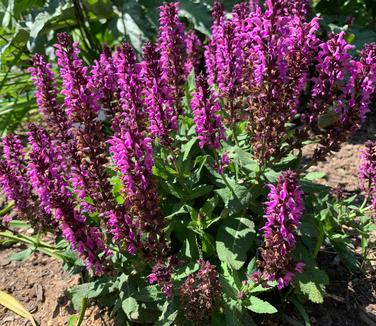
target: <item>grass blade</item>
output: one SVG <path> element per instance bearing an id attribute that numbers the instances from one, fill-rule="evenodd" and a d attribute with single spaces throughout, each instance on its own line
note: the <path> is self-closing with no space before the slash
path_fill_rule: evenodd
<path id="1" fill-rule="evenodd" d="M 33 326 L 37 326 L 37 325 L 35 321 L 31 314 L 23 307 L 21 303 L 12 296 L 7 293 L 0 290 L 0 304 L 17 314 L 22 317 L 28 320 L 32 323 Z"/>

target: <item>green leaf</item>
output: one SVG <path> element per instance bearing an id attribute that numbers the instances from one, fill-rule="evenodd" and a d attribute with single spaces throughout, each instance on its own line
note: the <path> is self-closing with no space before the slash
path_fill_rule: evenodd
<path id="1" fill-rule="evenodd" d="M 305 179 L 309 181 L 314 181 L 319 179 L 323 179 L 321 178 L 325 177 L 326 173 L 324 172 L 311 172 L 307 174 L 304 176 L 304 180 Z"/>
<path id="2" fill-rule="evenodd" d="M 24 221 L 18 220 L 13 220 L 9 222 L 9 225 L 14 228 L 29 229 L 31 228 L 31 225 Z"/>
<path id="3" fill-rule="evenodd" d="M 300 180 L 300 182 L 299 182 L 304 192 L 309 194 L 310 193 L 320 193 L 328 191 L 329 188 L 327 186 L 314 183 L 310 181 L 304 180 Z"/>
<path id="4" fill-rule="evenodd" d="M 246 218 L 239 217 L 235 218 L 229 218 L 222 223 L 218 231 L 216 242 L 216 247 L 219 259 L 227 263 L 233 268 L 237 270 L 241 268 L 246 261 L 247 257 L 247 251 L 254 245 L 255 239 L 254 223 Z"/>
<path id="5" fill-rule="evenodd" d="M 197 141 L 197 137 L 190 139 L 190 141 L 183 145 L 182 145 L 181 149 L 184 154 L 183 159 L 185 162 L 190 155 L 192 148 L 195 144 Z"/>
<path id="6" fill-rule="evenodd" d="M 68 290 L 68 292 L 71 297 L 73 307 L 77 312 L 81 307 L 83 297 L 84 298 L 95 298 L 107 292 L 109 288 L 110 284 L 110 279 L 108 276 L 104 276 L 96 280 L 97 281 L 81 284 L 80 284 Z"/>
<path id="7" fill-rule="evenodd" d="M 228 304 L 226 305 L 225 310 L 226 325 L 231 326 L 254 326 L 256 325 L 249 313 L 248 311 L 243 308 L 241 304 L 234 300 L 230 300 Z"/>
<path id="8" fill-rule="evenodd" d="M 254 312 L 261 314 L 273 314 L 278 312 L 276 308 L 268 302 L 260 299 L 254 296 L 252 296 L 249 298 L 250 304 L 246 306 L 246 308 Z"/>
<path id="9" fill-rule="evenodd" d="M 311 326 L 311 323 L 308 315 L 303 305 L 298 301 L 293 298 L 289 298 L 290 302 L 292 302 L 295 307 L 300 314 L 303 318 L 305 323 L 305 326 Z"/>
<path id="10" fill-rule="evenodd" d="M 80 311 L 79 317 L 77 322 L 76 326 L 80 326 L 82 323 L 84 319 L 86 310 L 88 306 L 88 299 L 86 297 L 82 298 L 82 299 Z"/>
<path id="11" fill-rule="evenodd" d="M 124 312 L 125 312 L 129 319 L 138 319 L 139 317 L 139 305 L 136 299 L 132 297 L 128 297 L 122 301 L 122 308 Z"/>
<path id="12" fill-rule="evenodd" d="M 330 242 L 333 246 L 337 252 L 342 262 L 350 269 L 354 271 L 356 271 L 359 267 L 359 262 L 356 257 L 354 253 L 354 247 L 350 240 L 346 235 L 340 234 L 331 234 L 333 235 L 329 235 L 329 238 Z"/>
<path id="13" fill-rule="evenodd" d="M 232 190 L 227 187 L 215 190 L 225 203 L 225 207 L 229 208 L 229 214 L 232 215 L 236 214 L 243 210 L 250 202 L 253 194 L 249 191 L 249 187 L 240 184 L 234 180 L 228 180 Z"/>
<path id="14" fill-rule="evenodd" d="M 191 190 L 185 194 L 183 199 L 190 200 L 206 195 L 212 191 L 213 187 L 212 185 L 199 185 Z"/>
<path id="15" fill-rule="evenodd" d="M 23 261 L 27 259 L 33 254 L 34 250 L 31 248 L 29 248 L 11 255 L 9 258 L 10 261 Z"/>
<path id="16" fill-rule="evenodd" d="M 159 286 L 155 285 L 148 285 L 140 290 L 140 291 L 131 295 L 137 300 L 143 302 L 154 302 L 160 300 L 164 298 L 162 293 L 161 292 Z"/>
<path id="17" fill-rule="evenodd" d="M 78 320 L 78 316 L 76 315 L 73 315 L 69 316 L 69 317 L 67 321 L 67 325 L 70 326 L 76 326 L 76 324 Z"/>
<path id="18" fill-rule="evenodd" d="M 306 265 L 302 274 L 297 273 L 294 278 L 294 283 L 298 291 L 304 295 L 311 301 L 315 303 L 324 303 L 324 297 L 325 285 L 329 284 L 329 279 L 326 273 L 317 267 L 313 267 L 309 265 Z"/>
<path id="19" fill-rule="evenodd" d="M 166 300 L 162 308 L 162 313 L 158 320 L 155 324 L 157 326 L 168 326 L 173 324 L 178 314 L 178 310 L 175 306 L 174 301 L 170 300 Z"/>

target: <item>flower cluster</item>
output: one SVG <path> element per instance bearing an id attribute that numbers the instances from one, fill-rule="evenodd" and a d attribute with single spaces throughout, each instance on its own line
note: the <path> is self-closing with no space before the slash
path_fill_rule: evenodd
<path id="1" fill-rule="evenodd" d="M 331 151 L 338 151 L 341 143 L 349 138 L 363 123 L 368 112 L 371 97 L 374 92 L 376 61 L 376 44 L 366 45 L 361 52 L 360 61 L 352 59 L 349 52 L 353 47 L 344 41 L 344 33 L 330 35 L 327 41 L 320 44 L 316 58 L 315 75 L 312 79 L 313 83 L 311 98 L 307 106 L 307 110 L 303 116 L 310 131 L 317 135 L 320 145 L 316 150 L 314 155 L 317 160 L 321 160 Z"/>
<path id="2" fill-rule="evenodd" d="M 62 33 L 58 35 L 58 44 L 55 44 L 57 60 L 60 67 L 60 73 L 63 83 L 64 104 L 71 128 L 70 130 L 74 138 L 75 144 L 72 163 L 73 173 L 71 179 L 72 184 L 81 201 L 81 206 L 92 211 L 96 209 L 105 217 L 113 209 L 115 204 L 113 198 L 111 198 L 111 187 L 105 167 L 107 163 L 107 154 L 104 131 L 102 125 L 98 118 L 100 98 L 96 89 L 93 89 L 93 84 L 88 75 L 88 67 L 84 66 L 83 61 L 78 57 L 79 51 L 78 44 L 71 39 L 67 34 Z M 87 196 L 91 198 L 94 207 L 89 207 L 86 200 Z"/>
<path id="3" fill-rule="evenodd" d="M 109 118 L 112 118 L 116 114 L 116 110 L 119 93 L 117 81 L 117 70 L 114 61 L 114 59 L 108 46 L 104 43 L 103 50 L 100 56 L 99 60 L 95 60 L 91 70 L 90 87 L 96 90 L 101 101 L 103 107 Z"/>
<path id="4" fill-rule="evenodd" d="M 171 298 L 173 295 L 173 286 L 171 274 L 172 273 L 172 269 L 176 263 L 174 257 L 171 257 L 173 258 L 166 262 L 159 261 L 154 265 L 152 269 L 152 273 L 149 275 L 148 280 L 150 284 L 157 283 L 160 287 L 162 291 L 166 298 Z"/>
<path id="5" fill-rule="evenodd" d="M 221 287 L 215 267 L 208 262 L 203 260 L 198 261 L 200 268 L 197 273 L 189 275 L 182 285 L 179 288 L 180 300 L 185 317 L 190 321 L 197 322 L 207 319 L 214 310 L 217 302 L 221 295 Z"/>
<path id="6" fill-rule="evenodd" d="M 27 167 L 25 163 L 25 150 L 19 137 L 15 135 L 9 135 L 2 140 L 4 158 L 0 162 L 0 184 L 6 197 L 10 201 L 14 201 L 16 212 L 19 218 L 26 220 L 29 220 L 33 227 L 44 230 L 54 229 L 54 225 L 51 216 L 48 211 L 42 208 L 38 199 L 32 192 L 30 181 L 27 177 Z M 8 221 L 10 217 L 8 215 L 4 222 Z"/>
<path id="7" fill-rule="evenodd" d="M 102 253 L 110 254 L 104 243 L 102 234 L 99 228 L 90 226 L 86 223 L 86 217 L 75 209 L 73 200 L 63 176 L 61 161 L 61 155 L 58 150 L 52 143 L 50 138 L 45 130 L 36 126 L 31 124 L 29 127 L 29 142 L 31 146 L 30 159 L 28 166 L 28 173 L 34 190 L 41 202 L 41 206 L 49 213 L 53 213 L 55 219 L 64 236 L 71 246 L 72 250 L 77 251 L 79 255 L 86 263 L 88 269 L 94 268 L 97 274 L 103 272 L 103 258 L 100 258 Z"/>
<path id="8" fill-rule="evenodd" d="M 177 128 L 177 118 L 174 108 L 174 102 L 168 91 L 169 89 L 164 78 L 162 78 L 162 69 L 160 65 L 160 55 L 153 43 L 147 43 L 144 47 L 144 60 L 142 63 L 142 72 L 145 83 L 144 96 L 145 94 L 145 105 L 149 107 L 148 116 L 150 123 L 149 130 L 153 138 L 158 138 L 161 144 L 167 146 L 171 144 L 171 135 Z"/>
<path id="9" fill-rule="evenodd" d="M 153 261 L 162 255 L 166 248 L 163 230 L 164 224 L 159 205 L 159 200 L 155 183 L 152 178 L 152 169 L 153 161 L 151 139 L 147 134 L 146 115 L 141 95 L 142 91 L 141 85 L 140 66 L 136 64 L 135 55 L 129 45 L 124 44 L 117 52 L 118 81 L 121 89 L 120 98 L 121 111 L 117 118 L 117 122 L 120 127 L 114 130 L 114 136 L 109 140 L 111 152 L 115 163 L 121 174 L 124 187 L 125 199 L 125 205 L 127 212 L 132 218 L 140 236 L 144 234 L 148 238 L 142 247 L 143 254 L 148 259 Z"/>
<path id="10" fill-rule="evenodd" d="M 182 111 L 180 100 L 182 96 L 183 89 L 182 88 L 186 79 L 185 66 L 186 58 L 187 60 L 186 38 L 183 25 L 178 18 L 179 9 L 178 8 L 178 3 L 169 3 L 160 7 L 160 26 L 157 45 L 160 56 L 160 62 L 162 69 L 162 77 L 165 81 L 168 88 L 168 92 L 173 100 L 174 101 L 175 113 L 178 116 Z M 191 53 L 195 52 L 195 44 L 191 48 Z"/>
<path id="11" fill-rule="evenodd" d="M 302 148 L 302 140 L 313 134 L 319 144 L 314 155 L 315 160 L 323 159 L 332 151 L 338 151 L 341 143 L 346 140 L 360 127 L 368 110 L 376 79 L 374 72 L 376 55 L 374 45 L 366 45 L 362 52 L 360 60 L 353 59 L 349 51 L 353 48 L 344 39 L 344 33 L 330 35 L 328 40 L 321 41 L 317 36 L 319 25 L 317 16 L 307 22 L 308 1 L 303 0 L 292 3 L 282 0 L 267 0 L 263 7 L 252 2 L 235 5 L 233 11 L 231 20 L 224 15 L 223 6 L 218 2 L 214 3 L 213 16 L 212 35 L 205 49 L 205 61 L 209 84 L 218 86 L 220 96 L 224 103 L 225 120 L 231 127 L 238 121 L 247 120 L 254 155 L 262 164 L 273 158 L 281 157 L 294 148 Z M 292 138 L 288 136 L 288 123 L 296 125 Z"/>
<path id="12" fill-rule="evenodd" d="M 199 75 L 196 79 L 196 90 L 192 95 L 192 99 L 191 104 L 194 116 L 194 120 L 199 141 L 199 145 L 202 149 L 206 145 L 210 149 L 218 150 L 220 146 L 220 141 L 225 139 L 224 128 L 219 115 L 220 107 L 219 101 L 214 91 L 210 91 L 210 90 L 203 75 Z"/>
<path id="13" fill-rule="evenodd" d="M 295 235 L 300 223 L 303 211 L 302 198 L 302 192 L 300 188 L 297 184 L 297 174 L 289 170 L 283 172 L 279 178 L 277 186 L 269 185 L 270 191 L 268 195 L 268 201 L 266 205 L 265 225 L 262 229 L 265 237 L 264 245 L 261 251 L 261 260 L 257 262 L 259 269 L 251 276 L 256 282 L 269 281 L 277 281 L 277 287 L 281 289 L 287 286 L 293 278 L 295 272 L 302 272 L 304 264 L 299 262 L 297 263 L 293 261 L 291 254 L 295 246 L 296 240 Z"/>
<path id="14" fill-rule="evenodd" d="M 372 208 L 373 209 L 373 213 L 376 217 L 376 142 L 368 141 L 365 146 L 361 153 L 361 163 L 359 169 L 359 174 L 360 184 L 362 189 L 370 199 Z"/>

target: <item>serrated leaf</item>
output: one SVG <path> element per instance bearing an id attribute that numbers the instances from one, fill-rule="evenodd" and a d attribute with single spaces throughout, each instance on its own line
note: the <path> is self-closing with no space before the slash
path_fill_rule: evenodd
<path id="1" fill-rule="evenodd" d="M 261 314 L 273 314 L 278 312 L 278 310 L 272 305 L 268 302 L 260 299 L 254 296 L 252 296 L 249 298 L 250 304 L 246 306 L 246 308 L 254 312 Z"/>
<path id="2" fill-rule="evenodd" d="M 229 187 L 222 188 L 215 190 L 217 194 L 221 197 L 225 204 L 225 205 L 229 210 L 229 214 L 232 215 L 236 214 L 243 210 L 251 200 L 253 194 L 249 191 L 249 187 L 240 184 L 234 180 L 227 180 L 232 188 L 232 189 L 227 188 Z"/>
<path id="3" fill-rule="evenodd" d="M 104 276 L 93 282 L 86 283 L 77 285 L 67 291 L 71 297 L 72 304 L 75 310 L 79 310 L 81 306 L 83 298 L 95 298 L 99 296 L 108 291 L 110 284 L 110 279 L 108 276 Z"/>
<path id="4" fill-rule="evenodd" d="M 240 217 L 235 218 L 229 218 L 222 223 L 217 233 L 216 246 L 219 259 L 225 262 L 233 268 L 237 270 L 241 268 L 247 259 L 247 251 L 253 246 L 255 239 L 254 223 L 248 219 Z"/>
<path id="5" fill-rule="evenodd" d="M 303 273 L 297 273 L 293 281 L 299 291 L 303 294 L 311 301 L 315 303 L 323 303 L 324 299 L 325 285 L 329 284 L 329 279 L 326 273 L 317 267 L 313 267 L 308 265 L 309 266 L 305 266 Z"/>

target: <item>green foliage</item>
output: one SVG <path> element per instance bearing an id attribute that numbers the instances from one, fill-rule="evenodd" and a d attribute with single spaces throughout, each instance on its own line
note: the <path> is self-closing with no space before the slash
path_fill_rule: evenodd
<path id="1" fill-rule="evenodd" d="M 254 223 L 248 219 L 238 217 L 240 218 L 233 218 L 223 221 L 218 231 L 216 242 L 216 248 L 219 259 L 225 262 L 234 269 L 239 270 L 243 266 L 247 259 L 246 252 L 254 245 L 255 239 Z"/>
<path id="2" fill-rule="evenodd" d="M 308 265 L 309 266 L 305 266 L 303 274 L 296 274 L 294 282 L 297 291 L 307 297 L 311 301 L 315 303 L 324 303 L 325 285 L 329 285 L 329 279 L 325 272 L 321 270 L 317 267 Z"/>
<path id="3" fill-rule="evenodd" d="M 250 310 L 259 314 L 273 314 L 277 312 L 277 309 L 272 305 L 266 301 L 260 299 L 254 296 L 250 296 L 248 300 L 249 300 L 249 305 L 246 306 L 246 308 Z"/>

